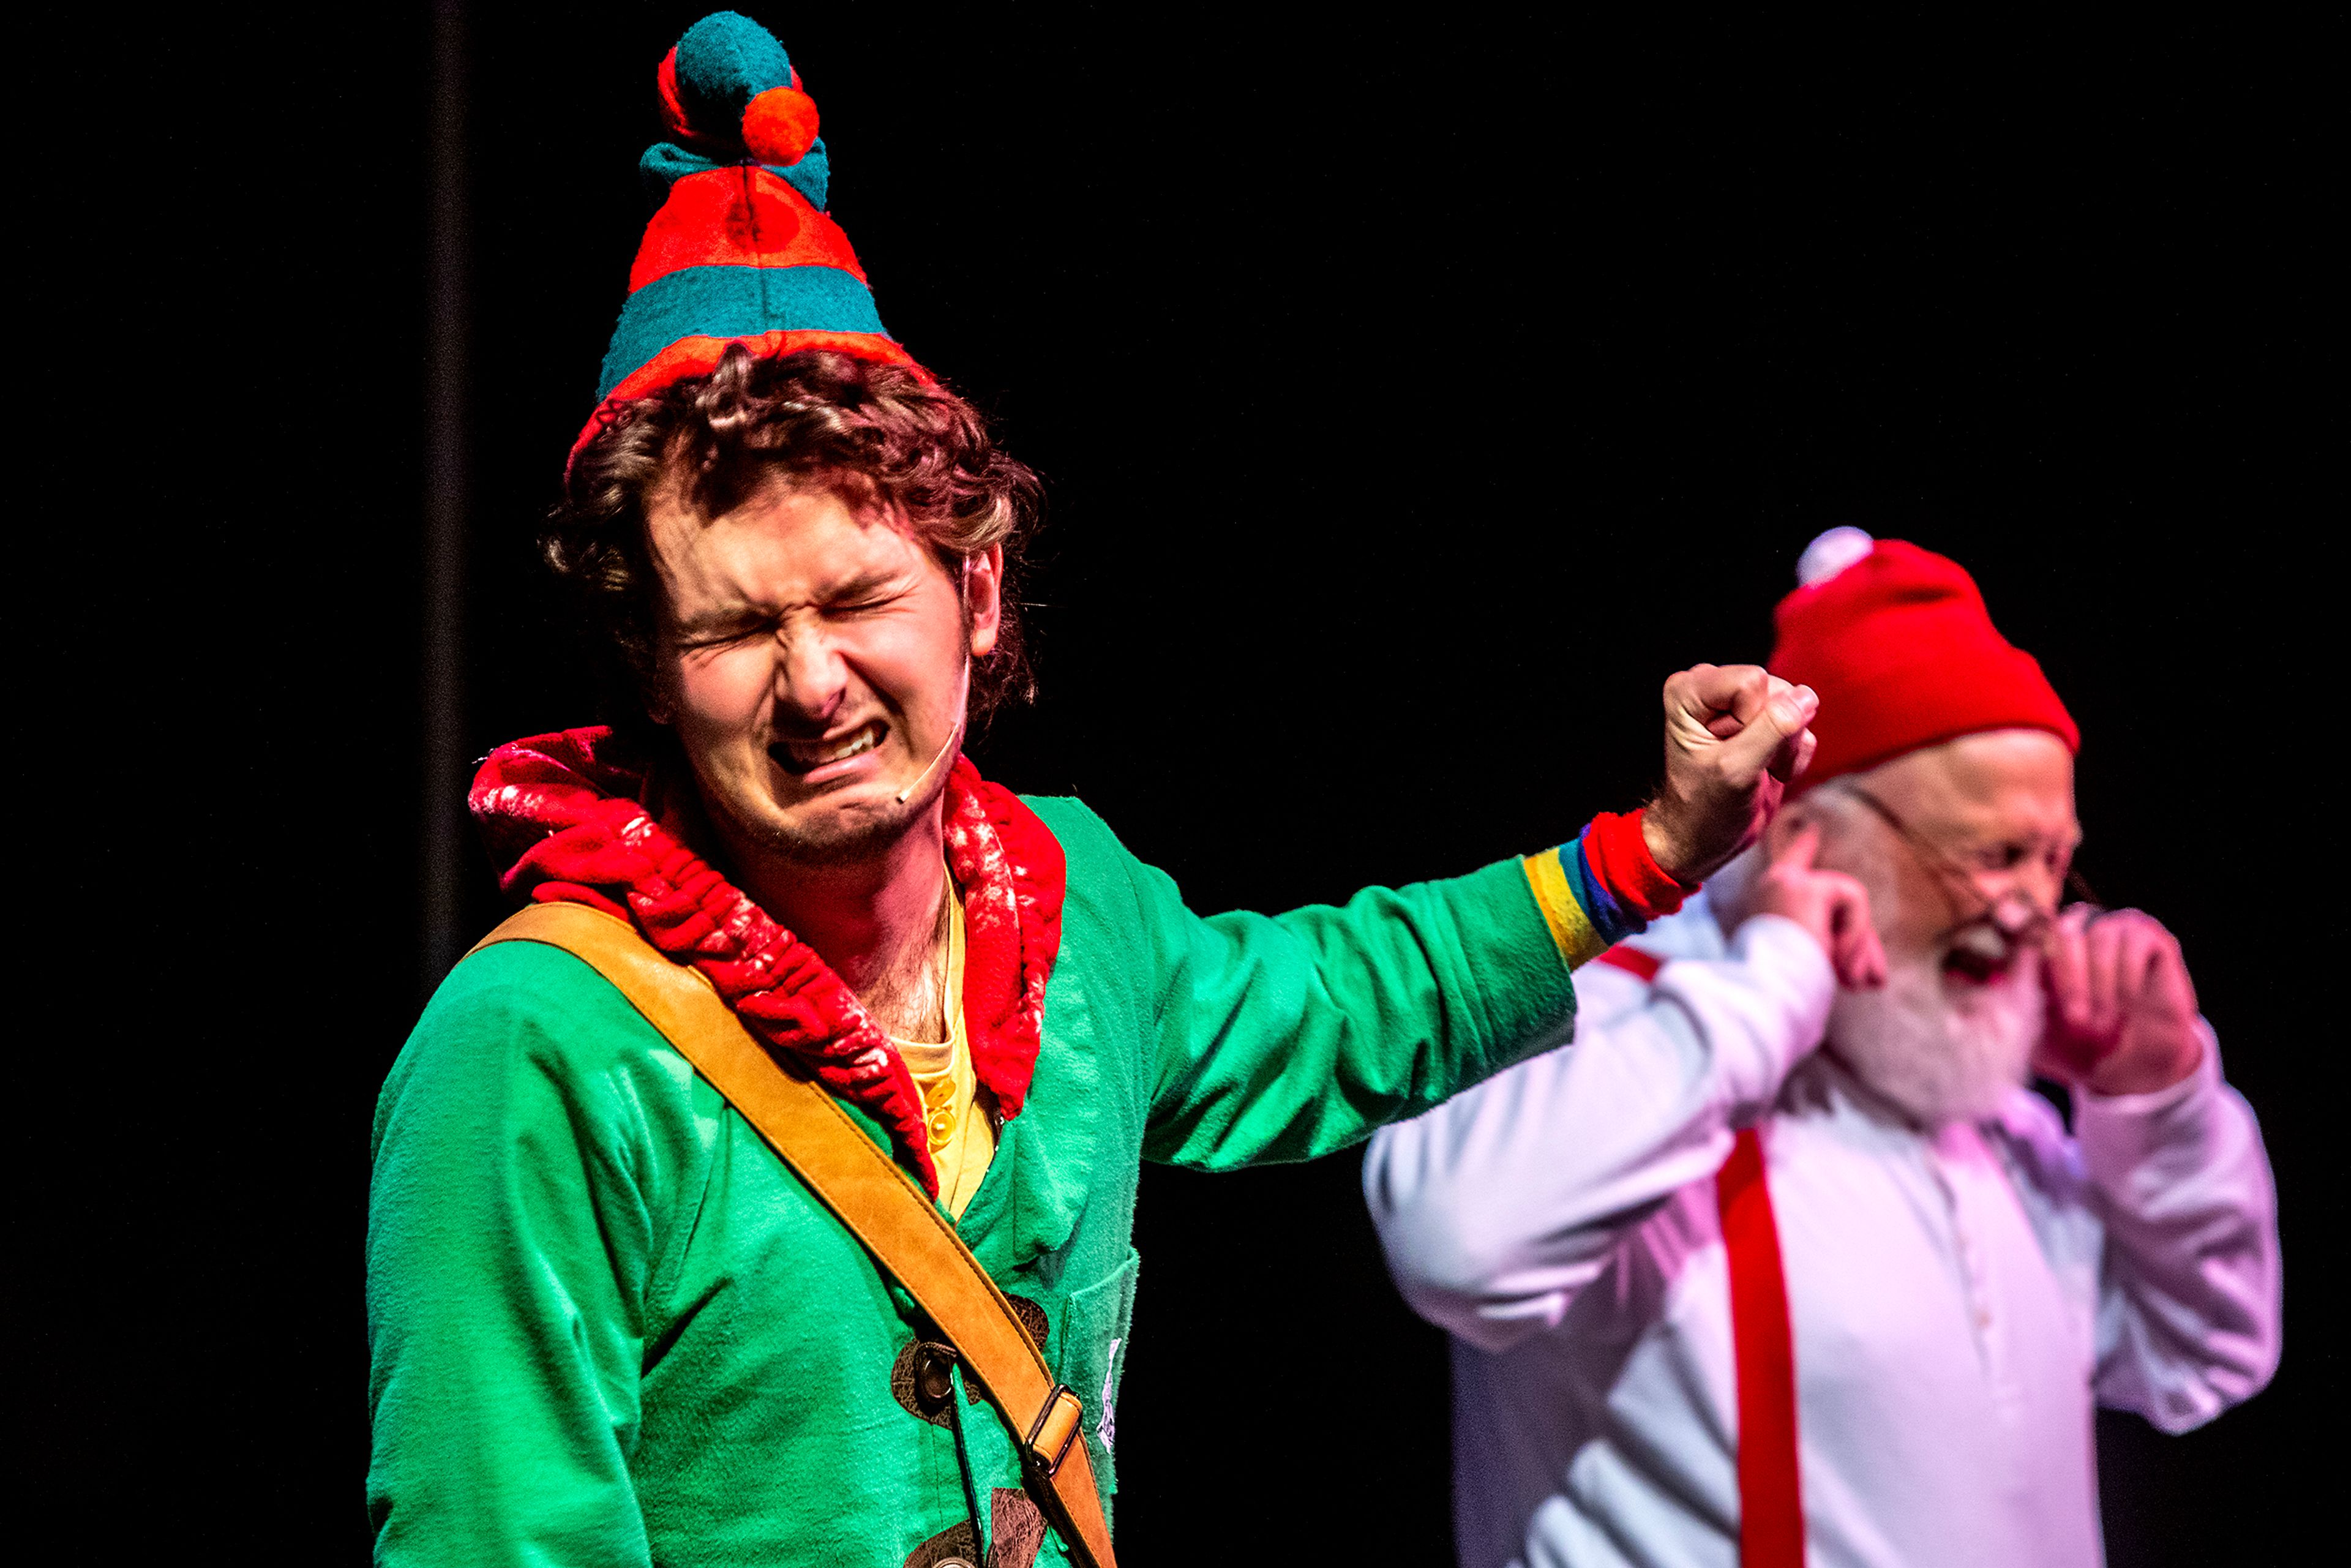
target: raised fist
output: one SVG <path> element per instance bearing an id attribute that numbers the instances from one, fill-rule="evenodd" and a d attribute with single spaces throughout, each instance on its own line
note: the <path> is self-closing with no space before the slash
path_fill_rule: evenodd
<path id="1" fill-rule="evenodd" d="M 2149 1092 L 2176 1083 L 2196 1069 L 2203 1050 L 2197 998 L 2175 937 L 2153 917 L 2131 908 L 2105 914 L 2078 904 L 2061 914 L 2043 941 L 2043 978 L 2049 1003 L 2044 1033 L 2034 1058 L 2035 1071 L 2103 1096 Z"/>
<path id="2" fill-rule="evenodd" d="M 1661 869 L 1687 886 L 1697 884 L 1755 840 L 1778 807 L 1784 787 L 1808 765 L 1816 741 L 1807 727 L 1819 705 L 1810 687 L 1792 685 L 1758 666 L 1700 664 L 1668 678 L 1663 692 L 1666 715 L 1666 778 L 1642 818 L 1645 841 Z"/>
<path id="3" fill-rule="evenodd" d="M 1867 891 L 1856 879 L 1839 872 L 1817 868 L 1813 863 L 1822 835 L 1817 825 L 1806 824 L 1788 840 L 1756 882 L 1751 903 L 1752 914 L 1775 914 L 1795 921 L 1814 937 L 1831 962 L 1839 984 L 1848 989 L 1871 989 L 1886 984 L 1886 957 L 1871 919 Z"/>

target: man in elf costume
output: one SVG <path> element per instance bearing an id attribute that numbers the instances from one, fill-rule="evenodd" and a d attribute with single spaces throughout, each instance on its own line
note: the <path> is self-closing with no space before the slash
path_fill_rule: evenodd
<path id="1" fill-rule="evenodd" d="M 1819 691 L 1819 752 L 1767 835 L 1678 913 L 1583 971 L 1574 1044 L 1512 1069 L 1373 1142 L 1364 1184 L 1397 1281 L 1415 1308 L 1453 1335 L 1457 1533 L 1463 1567 L 1746 1564 L 1746 1568 L 2088 1568 L 2102 1559 L 2093 1452 L 2093 1402 L 2137 1411 L 2167 1432 L 2192 1428 L 2262 1387 L 2279 1358 L 2280 1272 L 2271 1175 L 2252 1113 L 2227 1085 L 2176 941 L 2147 915 L 2058 906 L 2075 844 L 2074 723 L 2034 661 L 2000 637 L 1969 574 L 1944 557 L 1844 528 L 1816 539 L 1780 611 L 1772 671 Z M 2074 1125 L 2023 1085 L 2035 1070 L 2071 1088 Z"/>
<path id="2" fill-rule="evenodd" d="M 643 162 L 666 196 L 645 233 L 590 423 L 573 453 L 547 549 L 637 706 L 612 728 L 563 731 L 500 747 L 479 771 L 471 804 L 508 892 L 619 936 L 750 1040 L 758 1066 L 850 1121 L 920 1215 L 966 1245 L 1059 1386 L 1028 1433 L 999 1419 L 910 1291 L 827 1204 L 607 971 L 538 939 L 484 946 L 447 977 L 391 1073 L 377 1114 L 369 1248 L 373 1454 L 368 1485 L 379 1559 L 395 1563 L 977 1564 L 1021 1568 L 1075 1552 L 1030 1484 L 1078 1441 L 1100 1518 L 1114 1488 L 1113 1413 L 1137 1280 L 1130 1222 L 1142 1159 L 1217 1169 L 1331 1153 L 1566 1036 L 1574 1012 L 1570 969 L 1662 915 L 1758 832 L 1809 753 L 1813 694 L 1754 669 L 1699 667 L 1667 683 L 1667 777 L 1650 807 L 1597 819 L 1564 846 L 1441 883 L 1364 892 L 1343 907 L 1203 918 L 1076 800 L 1022 798 L 983 779 L 958 750 L 967 720 L 1019 679 L 1006 586 L 1035 489 L 972 412 L 884 333 L 848 241 L 824 213 L 828 162 L 812 105 L 778 42 L 740 16 L 696 23 L 657 73 L 672 139 Z M 1082 1404 L 1080 1429 L 1055 1448 L 1043 1419 Z"/>

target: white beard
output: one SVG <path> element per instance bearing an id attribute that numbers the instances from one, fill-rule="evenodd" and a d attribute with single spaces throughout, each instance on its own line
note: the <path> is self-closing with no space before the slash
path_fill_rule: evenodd
<path id="1" fill-rule="evenodd" d="M 2035 953 L 2024 952 L 1996 980 L 1984 986 L 1946 985 L 1938 962 L 1922 961 L 1894 967 L 1882 990 L 1838 990 L 1832 1008 L 1825 1040 L 1857 1077 L 1925 1126 L 1982 1119 L 1993 1113 L 2009 1092 L 2027 1082 L 2031 1057 L 2043 1031 L 2044 1003 Z"/>

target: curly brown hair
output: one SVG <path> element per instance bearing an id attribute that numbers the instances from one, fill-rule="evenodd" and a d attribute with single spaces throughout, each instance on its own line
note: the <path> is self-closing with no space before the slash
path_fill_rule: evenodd
<path id="1" fill-rule="evenodd" d="M 955 392 L 911 370 L 820 349 L 759 357 L 736 343 L 715 369 L 622 405 L 575 456 L 541 540 L 545 560 L 577 597 L 580 627 L 605 678 L 613 723 L 635 728 L 655 677 L 658 587 L 645 525 L 646 503 L 660 487 L 683 482 L 687 500 L 706 517 L 731 511 L 773 477 L 784 476 L 829 488 L 852 506 L 881 511 L 929 548 L 953 575 L 969 557 L 1004 546 L 1001 621 L 995 649 L 973 667 L 970 708 L 975 723 L 1008 698 L 1029 701 L 1035 694 L 1013 592 L 1021 547 L 1042 516 L 1037 476 L 998 446 L 982 415 Z"/>

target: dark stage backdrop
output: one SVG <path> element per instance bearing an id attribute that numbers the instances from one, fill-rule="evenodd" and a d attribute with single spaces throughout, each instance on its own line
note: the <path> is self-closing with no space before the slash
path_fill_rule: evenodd
<path id="1" fill-rule="evenodd" d="M 1953 552 L 1978 574 L 2002 629 L 2040 655 L 2083 723 L 2084 868 L 2098 890 L 2170 922 L 2278 1164 L 2294 1314 L 2284 1367 L 2269 1393 L 2184 1439 L 2104 1418 L 2100 1466 L 2116 1563 L 2283 1563 L 2339 1444 L 2337 1097 L 2337 663 L 2339 468 L 2324 471 L 2320 213 L 2314 37 L 2218 25 L 2064 36 L 1917 16 L 1817 29 L 1662 21 L 1634 32 L 1470 5 L 1293 26 L 1265 6 L 1158 12 L 1027 5 L 769 10 L 825 117 L 836 204 L 895 334 L 991 411 L 1050 486 L 1051 522 L 1028 590 L 1044 695 L 978 739 L 982 766 L 1024 790 L 1081 793 L 1204 910 L 1328 900 L 1541 847 L 1653 782 L 1660 679 L 1690 661 L 1758 659 L 1802 543 L 1840 522 Z M 60 859 L 37 951 L 83 1019 L 30 1037 L 12 1274 L 45 1483 L 27 1500 L 103 1561 L 141 1532 L 251 1561 L 359 1561 L 366 1434 L 361 1249 L 371 1103 L 438 964 L 500 913 L 478 852 L 439 862 L 431 826 L 491 744 L 591 716 L 574 656 L 534 574 L 533 535 L 589 398 L 643 213 L 632 161 L 654 134 L 651 69 L 698 6 L 572 4 L 364 17 L 220 13 L 104 53 L 49 50 L 64 99 L 25 256 L 43 269 L 24 494 L 62 569 L 17 591 L 56 629 L 34 680 L 62 754 L 20 753 L 35 838 Z M 1389 1289 L 1346 1157 L 1225 1177 L 1148 1171 L 1137 1220 L 1144 1283 L 1119 1421 L 1125 1562 L 1449 1561 L 1445 1351 Z M 1250 1482 L 1221 1436 L 1276 1425 L 1294 1479 Z"/>

